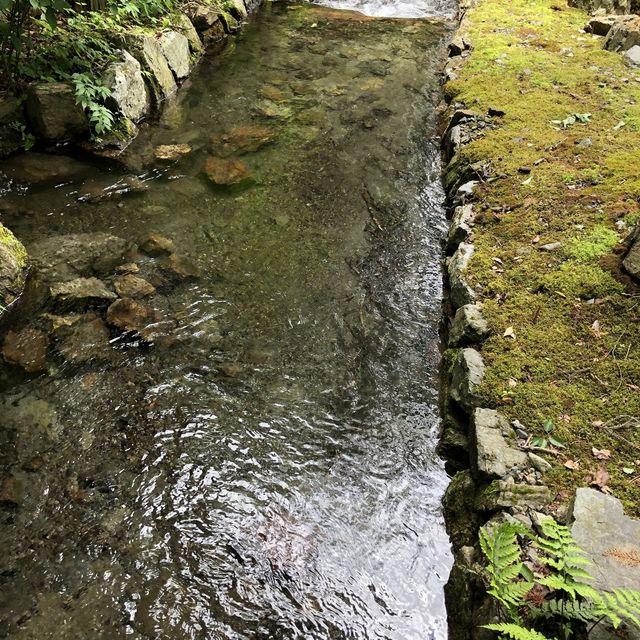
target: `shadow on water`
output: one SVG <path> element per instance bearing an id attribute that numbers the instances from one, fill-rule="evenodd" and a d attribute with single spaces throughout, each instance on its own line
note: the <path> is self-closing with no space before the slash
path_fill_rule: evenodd
<path id="1" fill-rule="evenodd" d="M 1 374 L 2 458 L 5 482 L 15 493 L 1 507 L 0 635 L 18 640 L 52 638 L 219 639 L 421 639 L 446 637 L 442 589 L 451 561 L 439 504 L 448 479 L 435 452 L 437 435 L 438 335 L 441 296 L 440 243 L 445 230 L 434 109 L 440 98 L 437 71 L 442 61 L 445 26 L 420 20 L 373 20 L 318 7 L 268 4 L 235 42 L 220 55 L 204 61 L 155 126 L 145 128 L 123 158 L 129 168 L 42 157 L 29 172 L 20 158 L 5 164 L 1 217 L 38 256 L 52 237 L 63 272 L 76 257 L 66 254 L 60 235 L 103 232 L 136 241 L 153 232 L 172 238 L 176 251 L 196 263 L 200 277 L 170 283 L 144 299 L 154 331 L 139 336 L 109 328 L 109 351 L 78 362 L 53 334 L 46 375 L 26 377 L 7 365 Z M 247 164 L 253 183 L 235 191 L 215 189 L 201 171 L 207 155 L 228 153 Z M 220 150 L 231 129 L 250 126 L 268 127 L 270 144 Z M 171 163 L 153 159 L 158 144 L 189 144 L 191 153 Z M 156 283 L 157 259 L 141 253 L 129 257 L 144 277 Z M 90 326 L 103 331 L 104 309 L 95 304 Z M 133 173 L 137 189 L 111 188 Z M 27 322 L 55 322 L 34 312 Z M 113 273 L 100 276 L 111 288 Z"/>

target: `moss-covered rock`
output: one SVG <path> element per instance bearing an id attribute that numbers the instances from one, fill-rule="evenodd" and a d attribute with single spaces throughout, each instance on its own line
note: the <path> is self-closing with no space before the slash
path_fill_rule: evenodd
<path id="1" fill-rule="evenodd" d="M 9 229 L 0 224 L 0 319 L 5 312 L 8 306 L 20 296 L 24 287 L 28 261 L 27 253 L 25 248 Z"/>

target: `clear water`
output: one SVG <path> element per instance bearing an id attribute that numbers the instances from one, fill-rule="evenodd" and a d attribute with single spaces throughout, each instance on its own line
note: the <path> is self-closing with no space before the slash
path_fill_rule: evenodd
<path id="1" fill-rule="evenodd" d="M 448 480 L 435 451 L 438 428 L 438 331 L 441 298 L 440 241 L 445 230 L 434 109 L 440 98 L 437 72 L 442 62 L 445 26 L 422 20 L 370 20 L 320 7 L 268 4 L 221 55 L 205 59 L 156 125 L 144 129 L 125 157 L 130 169 L 89 161 L 74 177 L 41 182 L 23 176 L 17 163 L 7 163 L 0 217 L 30 246 L 47 235 L 103 231 L 138 240 L 153 230 L 173 239 L 177 251 L 197 263 L 202 277 L 146 300 L 162 318 L 158 325 L 162 338 L 150 345 L 112 332 L 110 360 L 72 367 L 52 355 L 48 373 L 29 379 L 8 366 L 2 373 L 1 422 L 3 476 L 13 478 L 24 490 L 18 507 L 0 509 L 0 636 L 15 639 L 368 639 L 419 640 L 446 637 L 442 589 L 451 561 L 439 505 Z M 231 192 L 216 190 L 201 173 L 211 136 L 251 123 L 271 127 L 276 141 L 242 157 L 256 180 L 251 187 Z M 99 194 L 132 171 L 145 181 L 148 191 L 99 200 L 82 196 Z M 169 164 L 152 160 L 156 144 L 189 143 L 191 155 Z"/>

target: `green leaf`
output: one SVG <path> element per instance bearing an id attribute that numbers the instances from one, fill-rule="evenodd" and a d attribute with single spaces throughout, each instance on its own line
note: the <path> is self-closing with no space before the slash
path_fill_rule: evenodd
<path id="1" fill-rule="evenodd" d="M 549 432 L 553 431 L 554 426 L 552 421 L 548 419 L 543 422 L 543 426 L 546 433 L 551 433 Z"/>
<path id="2" fill-rule="evenodd" d="M 561 448 L 566 448 L 566 444 L 561 440 L 557 438 L 554 436 L 550 436 L 549 439 L 550 444 L 551 444 L 556 447 Z"/>

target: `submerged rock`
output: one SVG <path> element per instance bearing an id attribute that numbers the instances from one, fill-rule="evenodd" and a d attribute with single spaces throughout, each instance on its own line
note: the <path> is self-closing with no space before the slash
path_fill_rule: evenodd
<path id="1" fill-rule="evenodd" d="M 174 243 L 170 239 L 155 233 L 151 233 L 141 242 L 140 247 L 141 250 L 151 256 L 170 255 L 174 250 Z"/>
<path id="2" fill-rule="evenodd" d="M 154 294 L 156 290 L 154 286 L 144 279 L 130 274 L 128 274 L 117 278 L 114 282 L 114 288 L 119 296 L 125 298 L 142 298 Z"/>
<path id="3" fill-rule="evenodd" d="M 56 305 L 68 308 L 83 308 L 87 306 L 105 304 L 117 298 L 116 294 L 112 291 L 100 280 L 94 277 L 88 278 L 77 278 L 73 280 L 51 285 L 49 290 L 51 297 Z"/>
<path id="4" fill-rule="evenodd" d="M 159 145 L 155 150 L 155 158 L 159 160 L 167 160 L 171 161 L 176 160 L 191 153 L 191 146 L 187 144 L 173 144 L 171 145 Z"/>
<path id="5" fill-rule="evenodd" d="M 17 332 L 9 331 L 5 337 L 2 352 L 5 361 L 22 367 L 26 372 L 33 373 L 42 371 L 47 368 L 47 358 L 49 346 L 49 339 L 46 333 L 36 329 L 26 328 Z"/>
<path id="6" fill-rule="evenodd" d="M 102 320 L 93 313 L 83 314 L 84 315 L 66 317 L 64 323 L 60 324 L 54 332 L 54 337 L 56 341 L 56 350 L 66 361 L 76 364 L 80 364 L 96 360 L 107 360 L 111 355 L 108 332 Z"/>
<path id="7" fill-rule="evenodd" d="M 107 67 L 103 77 L 103 83 L 112 91 L 108 102 L 127 118 L 134 122 L 138 122 L 149 111 L 150 103 L 149 93 L 143 77 L 140 63 L 127 50 L 120 53 L 122 59 L 112 63 Z"/>
<path id="8" fill-rule="evenodd" d="M 250 183 L 252 180 L 250 172 L 245 163 L 240 160 L 234 159 L 223 159 L 211 156 L 206 161 L 203 170 L 209 179 L 214 185 L 221 186 L 238 186 Z"/>
<path id="9" fill-rule="evenodd" d="M 62 182 L 69 181 L 82 175 L 90 170 L 89 166 L 73 158 L 63 155 L 32 151 L 12 157 L 10 161 L 3 163 L 2 170 L 10 178 L 20 183 L 30 185 L 48 182 Z"/>
<path id="10" fill-rule="evenodd" d="M 161 270 L 165 276 L 174 281 L 191 280 L 198 278 L 200 274 L 198 267 L 189 259 L 178 255 L 174 253 L 163 259 L 159 264 Z"/>
<path id="11" fill-rule="evenodd" d="M 211 139 L 213 150 L 217 156 L 224 157 L 234 154 L 242 154 L 254 152 L 266 145 L 270 143 L 275 139 L 275 135 L 271 128 L 261 126 L 242 126 L 235 127 L 222 134 L 214 135 Z"/>
<path id="12" fill-rule="evenodd" d="M 150 314 L 147 308 L 139 302 L 131 298 L 121 298 L 112 303 L 107 311 L 107 321 L 109 324 L 125 331 L 134 331 L 138 332 L 145 328 L 150 320 Z"/>

